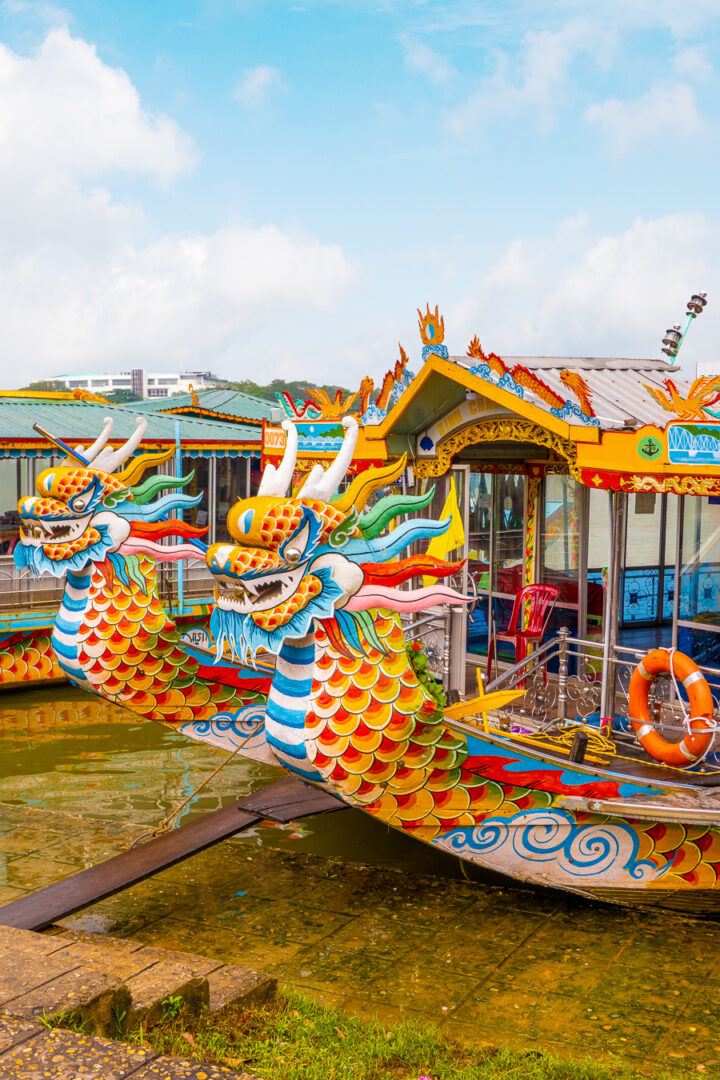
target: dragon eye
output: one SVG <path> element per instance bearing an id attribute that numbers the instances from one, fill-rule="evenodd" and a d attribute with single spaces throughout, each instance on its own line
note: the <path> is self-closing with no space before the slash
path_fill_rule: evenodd
<path id="1" fill-rule="evenodd" d="M 285 561 L 291 564 L 295 564 L 299 562 L 302 556 L 302 552 L 296 547 L 290 547 L 285 549 L 284 554 Z"/>
<path id="2" fill-rule="evenodd" d="M 78 498 L 73 501 L 73 509 L 81 511 L 84 510 L 87 504 L 87 500 L 83 498 Z"/>

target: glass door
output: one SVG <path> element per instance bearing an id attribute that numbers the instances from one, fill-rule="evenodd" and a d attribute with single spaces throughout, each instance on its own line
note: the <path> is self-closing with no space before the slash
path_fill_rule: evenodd
<path id="1" fill-rule="evenodd" d="M 580 580 L 587 575 L 581 572 L 581 563 L 584 559 L 581 541 L 587 502 L 587 490 L 568 474 L 550 474 L 545 477 L 538 515 L 539 551 L 538 581 L 558 588 L 558 598 L 548 626 L 548 634 L 555 635 L 561 626 L 567 627 L 577 637 L 580 620 Z"/>
<path id="2" fill-rule="evenodd" d="M 650 648 L 671 643 L 672 601 L 674 589 L 669 587 L 674 581 L 674 544 L 676 521 L 676 497 L 649 492 L 632 494 L 627 499 L 625 557 L 619 618 L 620 640 L 624 643 Z"/>
<path id="3" fill-rule="evenodd" d="M 478 599 L 468 621 L 468 652 L 471 659 L 486 655 L 493 624 L 504 629 L 509 620 L 515 596 L 524 583 L 525 499 L 525 475 L 470 471 L 468 486 L 468 569 Z"/>
<path id="4" fill-rule="evenodd" d="M 720 499 L 714 497 L 684 496 L 682 500 L 680 548 L 679 589 L 677 620 L 677 648 L 688 655 L 700 665 L 720 668 Z"/>

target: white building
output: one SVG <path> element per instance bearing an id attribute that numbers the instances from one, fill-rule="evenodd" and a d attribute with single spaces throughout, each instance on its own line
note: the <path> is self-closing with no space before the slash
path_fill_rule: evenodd
<path id="1" fill-rule="evenodd" d="M 208 371 L 196 371 L 179 373 L 146 371 L 145 369 L 133 369 L 125 372 L 103 374 L 87 373 L 53 376 L 53 381 L 62 383 L 70 390 L 78 388 L 102 396 L 116 390 L 130 390 L 144 398 L 166 398 L 178 393 L 188 393 L 191 386 L 197 391 L 213 387 L 219 382 L 218 378 Z"/>

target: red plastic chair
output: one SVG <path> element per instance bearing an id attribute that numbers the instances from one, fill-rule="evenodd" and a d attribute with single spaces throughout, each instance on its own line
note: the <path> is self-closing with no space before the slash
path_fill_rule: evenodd
<path id="1" fill-rule="evenodd" d="M 559 589 L 551 585 L 534 584 L 524 587 L 517 592 L 507 630 L 492 635 L 489 642 L 486 681 L 490 678 L 491 669 L 495 648 L 495 641 L 512 641 L 515 646 L 515 663 L 518 663 L 528 655 L 528 646 L 542 641 L 551 614 L 559 594 Z M 524 686 L 524 679 L 517 685 Z M 527 609 L 527 618 L 524 614 Z"/>

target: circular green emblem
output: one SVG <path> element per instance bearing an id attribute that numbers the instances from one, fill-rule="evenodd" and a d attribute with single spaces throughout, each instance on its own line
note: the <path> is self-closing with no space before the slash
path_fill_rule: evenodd
<path id="1" fill-rule="evenodd" d="M 641 457 L 648 460 L 653 460 L 662 454 L 663 448 L 662 443 L 658 440 L 652 437 L 644 437 L 638 445 L 638 452 Z"/>

